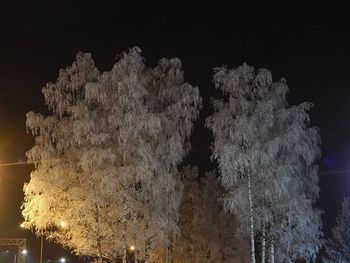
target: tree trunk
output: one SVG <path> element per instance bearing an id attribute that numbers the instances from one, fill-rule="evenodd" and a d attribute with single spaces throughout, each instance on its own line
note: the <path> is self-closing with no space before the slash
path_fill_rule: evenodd
<path id="1" fill-rule="evenodd" d="M 101 245 L 101 241 L 99 239 L 98 244 L 98 251 L 99 255 L 98 262 L 102 262 L 101 263 L 103 262 L 103 258 Z"/>
<path id="2" fill-rule="evenodd" d="M 165 263 L 168 263 L 169 261 L 169 257 L 168 253 L 169 253 L 168 245 L 168 241 L 166 241 L 166 245 L 165 258 Z"/>
<path id="3" fill-rule="evenodd" d="M 127 256 L 128 248 L 127 231 L 127 217 L 128 215 L 127 210 L 127 206 L 124 201 L 124 215 L 122 224 L 123 229 L 122 236 L 123 247 L 122 254 L 122 261 L 123 263 L 127 263 Z"/>
<path id="4" fill-rule="evenodd" d="M 274 263 L 275 261 L 275 256 L 274 258 L 275 254 L 274 256 L 275 252 L 274 245 L 274 241 L 275 240 L 271 239 L 270 248 L 270 263 Z"/>
<path id="5" fill-rule="evenodd" d="M 101 263 L 103 262 L 103 257 L 101 244 L 101 240 L 99 238 L 98 243 L 98 251 L 99 255 L 98 262 L 102 262 Z"/>
<path id="6" fill-rule="evenodd" d="M 169 250 L 169 241 L 168 243 L 169 235 L 168 231 L 169 217 L 169 186 L 168 175 L 167 178 L 166 176 L 167 184 L 166 190 L 167 192 L 167 219 L 165 235 L 166 240 L 165 241 L 165 263 L 168 263 L 169 261 L 169 254 L 168 256 Z"/>
<path id="7" fill-rule="evenodd" d="M 262 248 L 261 259 L 261 263 L 265 263 L 266 261 L 266 233 L 265 226 L 264 224 L 262 231 L 262 239 L 261 244 Z"/>
<path id="8" fill-rule="evenodd" d="M 145 261 L 143 262 L 148 263 L 149 263 L 150 257 L 151 247 L 151 243 L 149 239 L 147 239 L 146 242 L 145 257 Z"/>
<path id="9" fill-rule="evenodd" d="M 168 241 L 168 236 L 166 231 L 165 249 L 165 255 L 164 262 L 167 263 L 168 263 L 169 259 L 169 255 L 168 254 L 169 250 L 167 249 L 169 249 L 168 246 L 169 246 Z"/>
<path id="10" fill-rule="evenodd" d="M 98 258 L 98 262 L 102 263 L 103 256 L 102 249 L 101 239 L 100 232 L 100 225 L 99 218 L 100 214 L 99 212 L 99 208 L 97 204 L 95 204 L 96 214 L 97 233 L 97 238 L 98 252 L 99 256 Z"/>
<path id="11" fill-rule="evenodd" d="M 249 171 L 248 173 L 248 188 L 249 204 L 249 208 L 250 226 L 250 237 L 251 255 L 251 261 L 252 263 L 256 263 L 255 254 L 255 246 L 254 227 L 253 208 L 252 196 L 251 183 L 251 176 Z"/>

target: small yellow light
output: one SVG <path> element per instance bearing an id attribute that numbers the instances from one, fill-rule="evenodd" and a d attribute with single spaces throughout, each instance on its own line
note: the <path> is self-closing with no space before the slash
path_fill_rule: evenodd
<path id="1" fill-rule="evenodd" d="M 25 228 L 25 222 L 22 222 L 20 225 L 21 228 Z"/>
<path id="2" fill-rule="evenodd" d="M 65 221 L 61 221 L 60 224 L 61 227 L 64 228 L 68 225 L 67 224 Z"/>
<path id="3" fill-rule="evenodd" d="M 133 251 L 135 250 L 135 246 L 131 245 L 133 246 L 130 246 L 130 250 Z"/>

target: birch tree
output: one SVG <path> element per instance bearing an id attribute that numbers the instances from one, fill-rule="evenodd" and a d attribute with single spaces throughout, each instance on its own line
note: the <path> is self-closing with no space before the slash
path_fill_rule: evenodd
<path id="1" fill-rule="evenodd" d="M 97 147 L 103 142 L 103 136 L 97 136 L 93 139 L 91 129 L 98 131 L 98 127 L 93 125 L 96 120 L 91 105 L 86 104 L 84 88 L 87 83 L 97 81 L 99 74 L 89 54 L 80 53 L 71 67 L 61 70 L 56 83 L 48 83 L 43 91 L 47 105 L 52 110 L 53 115 L 45 117 L 40 114 L 35 114 L 31 112 L 27 114 L 27 126 L 35 136 L 35 145 L 27 154 L 29 162 L 35 163 L 36 168 L 31 175 L 31 180 L 25 187 L 25 200 L 23 214 L 28 228 L 34 228 L 37 234 L 44 235 L 66 246 L 73 248 L 78 255 L 98 256 L 100 261 L 103 257 L 111 257 L 110 248 L 111 240 L 106 239 L 111 229 L 107 228 L 107 219 L 104 214 L 110 209 L 109 201 L 103 193 L 107 192 L 107 188 L 100 191 L 104 178 L 97 175 L 92 167 L 96 165 L 96 167 L 113 157 Z M 92 158 L 86 158 L 88 154 L 92 155 L 95 151 L 99 151 L 92 162 Z M 89 142 L 95 139 L 95 143 Z M 59 225 L 65 225 L 64 229 Z"/>
<path id="2" fill-rule="evenodd" d="M 164 230 L 169 236 L 176 232 L 178 206 L 181 194 L 181 183 L 177 178 L 177 166 L 189 149 L 188 143 L 193 121 L 197 118 L 201 102 L 198 89 L 184 82 L 179 60 L 162 60 L 161 65 L 169 65 L 165 68 L 146 69 L 138 48 L 132 48 L 129 53 L 124 53 L 110 71 L 101 74 L 95 67 L 89 54 L 78 54 L 77 59 L 72 66 L 62 70 L 56 83 L 50 83 L 43 90 L 46 102 L 52 111 L 52 115 L 46 117 L 36 113 L 27 113 L 27 126 L 36 137 L 35 146 L 28 153 L 28 159 L 37 166 L 25 188 L 25 200 L 23 212 L 27 227 L 35 229 L 39 233 L 44 233 L 57 242 L 73 249 L 77 254 L 109 259 L 122 256 L 123 262 L 127 262 L 127 252 L 129 244 L 134 244 L 143 256 L 151 251 L 146 248 L 150 237 L 164 237 Z M 59 227 L 61 221 L 67 222 L 64 229 Z M 183 92 L 175 96 L 171 92 Z M 155 104 L 162 103 L 161 107 Z"/>
<path id="3" fill-rule="evenodd" d="M 198 167 L 185 167 L 183 174 L 184 188 L 180 211 L 180 236 L 172 242 L 171 253 L 173 262 L 191 263 L 220 262 L 245 262 L 249 257 L 249 250 L 247 242 L 232 235 L 232 231 L 237 228 L 237 224 L 233 215 L 225 212 L 221 200 L 224 191 L 214 171 L 206 173 L 203 177 L 199 177 Z"/>
<path id="4" fill-rule="evenodd" d="M 147 93 L 146 87 L 147 83 L 147 77 L 145 74 L 145 67 L 138 48 L 133 48 L 129 54 L 124 54 L 121 60 L 116 63 L 111 71 L 103 73 L 97 83 L 92 83 L 86 86 L 86 93 L 87 101 L 99 105 L 99 122 L 98 126 L 105 126 L 110 135 L 110 139 L 104 148 L 117 156 L 112 166 L 115 172 L 110 182 L 115 182 L 116 202 L 120 203 L 120 211 L 122 211 L 121 225 L 122 249 L 121 253 L 124 262 L 126 261 L 128 248 L 129 244 L 135 243 L 138 235 L 136 230 L 139 226 L 140 222 L 139 214 L 142 213 L 142 208 L 151 185 L 154 165 L 150 161 L 151 151 L 150 153 L 149 140 L 154 140 L 161 130 L 160 119 L 149 111 L 144 103 Z"/>
<path id="5" fill-rule="evenodd" d="M 225 199 L 227 209 L 235 212 L 241 224 L 241 233 L 250 233 L 251 261 L 256 262 L 256 248 L 259 241 L 261 249 L 260 256 L 262 262 L 266 262 L 268 256 L 270 262 L 293 262 L 299 257 L 313 260 L 320 247 L 320 213 L 314 206 L 319 190 L 318 186 L 317 167 L 314 163 L 319 154 L 319 137 L 317 129 L 309 126 L 309 118 L 306 111 L 310 108 L 311 103 L 304 103 L 297 106 L 289 106 L 286 99 L 288 88 L 284 79 L 273 83 L 271 73 L 263 68 L 256 74 L 254 68 L 244 65 L 231 70 L 224 68 L 217 69 L 214 78 L 215 87 L 222 91 L 224 99 L 214 101 L 215 113 L 207 119 L 207 125 L 214 133 L 213 156 L 218 162 L 221 174 L 221 181 L 227 192 Z M 269 256 L 266 250 L 269 246 Z M 260 240 L 255 240 L 258 235 Z"/>
<path id="6" fill-rule="evenodd" d="M 326 256 L 323 258 L 323 262 L 328 263 L 341 263 L 350 262 L 350 206 L 348 197 L 343 199 L 341 210 L 336 220 L 337 224 L 332 230 L 332 239 L 328 240 L 328 241 L 325 245 L 326 252 Z"/>
<path id="7" fill-rule="evenodd" d="M 148 225 L 149 235 L 147 243 L 150 247 L 157 240 L 159 246 L 160 240 L 163 240 L 163 246 L 165 250 L 165 262 L 169 262 L 169 248 L 170 240 L 173 240 L 178 232 L 177 224 L 179 217 L 178 211 L 181 199 L 181 192 L 182 184 L 178 175 L 178 166 L 190 150 L 190 143 L 189 139 L 193 128 L 194 121 L 198 118 L 202 103 L 198 88 L 193 87 L 188 83 L 184 81 L 184 74 L 180 60 L 176 58 L 168 59 L 161 59 L 156 67 L 148 72 L 149 78 L 147 104 L 150 111 L 160 117 L 162 130 L 157 139 L 152 141 L 150 145 L 152 150 L 153 158 L 156 160 L 154 168 L 154 182 L 152 185 L 151 195 L 153 200 L 150 214 L 158 215 L 158 219 L 153 226 Z"/>

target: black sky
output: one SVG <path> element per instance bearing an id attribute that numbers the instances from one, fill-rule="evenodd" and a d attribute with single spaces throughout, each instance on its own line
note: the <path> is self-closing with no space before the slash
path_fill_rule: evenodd
<path id="1" fill-rule="evenodd" d="M 345 7 L 312 4 L 281 6 L 266 3 L 256 6 L 251 2 L 245 5 L 222 5 L 218 2 L 193 6 L 181 6 L 176 2 L 170 2 L 161 6 L 142 6 L 134 1 L 127 6 L 119 3 L 111 4 L 96 1 L 92 3 L 72 1 L 66 3 L 61 1 L 54 4 L 50 1 L 30 3 L 10 3 L 2 2 L 0 14 L 0 162 L 10 162 L 25 158 L 24 154 L 32 145 L 32 138 L 25 131 L 25 113 L 31 110 L 46 112 L 41 89 L 46 83 L 55 81 L 60 68 L 70 65 L 78 51 L 91 52 L 100 70 L 108 70 L 112 65 L 117 54 L 136 45 L 142 49 L 147 65 L 152 66 L 162 57 L 181 57 L 187 81 L 199 87 L 206 107 L 210 96 L 214 94 L 211 82 L 212 68 L 222 65 L 237 66 L 244 62 L 257 68 L 265 67 L 271 70 L 275 79 L 285 76 L 291 91 L 289 98 L 291 104 L 310 101 L 316 104 L 311 113 L 312 124 L 319 126 L 322 139 L 322 158 L 320 162 L 320 184 L 321 188 L 320 205 L 325 212 L 324 221 L 326 234 L 333 223 L 342 198 L 350 194 L 350 172 L 338 173 L 333 171 L 350 169 L 350 56 L 349 29 Z M 17 222 L 21 221 L 19 207 L 21 203 L 23 183 L 28 180 L 30 169 L 17 167 L 13 169 L 0 170 L 0 235 L 21 235 L 17 230 Z M 201 127 L 204 121 L 199 121 L 193 136 L 193 154 L 186 160 L 207 169 L 214 166 L 209 163 L 208 132 Z M 202 112 L 202 117 L 211 112 L 208 108 Z"/>

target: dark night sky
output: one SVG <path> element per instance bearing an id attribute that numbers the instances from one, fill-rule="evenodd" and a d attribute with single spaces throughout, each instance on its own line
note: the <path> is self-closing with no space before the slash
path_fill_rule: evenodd
<path id="1" fill-rule="evenodd" d="M 65 4 L 61 0 L 58 4 L 34 2 L 29 4 L 1 3 L 0 14 L 0 162 L 10 162 L 20 160 L 33 143 L 25 128 L 25 113 L 31 110 L 45 112 L 45 107 L 41 90 L 45 83 L 56 79 L 59 69 L 71 64 L 78 51 L 91 52 L 100 70 L 108 70 L 112 65 L 117 54 L 136 45 L 142 48 L 147 65 L 152 66 L 162 57 L 181 57 L 187 81 L 199 87 L 206 107 L 213 92 L 211 77 L 213 67 L 222 65 L 237 66 L 244 62 L 257 68 L 265 67 L 271 70 L 275 79 L 282 77 L 287 79 L 291 92 L 289 99 L 291 104 L 309 101 L 316 103 L 311 115 L 313 124 L 319 126 L 322 139 L 322 158 L 320 162 L 320 184 L 321 188 L 320 205 L 325 212 L 324 221 L 326 234 L 333 224 L 343 196 L 350 195 L 350 172 L 338 173 L 333 171 L 350 169 L 350 91 L 350 44 L 348 39 L 349 31 L 344 7 L 315 6 L 311 4 L 284 7 L 267 4 L 261 6 L 247 5 L 221 6 L 218 2 L 215 6 L 202 4 L 196 7 L 180 6 L 173 2 L 167 6 L 145 8 L 135 3 L 130 6 L 112 5 L 95 2 L 94 4 L 72 2 Z M 21 221 L 19 207 L 21 203 L 23 182 L 28 181 L 30 168 L 18 167 L 0 170 L 0 236 L 22 236 L 16 225 Z M 192 154 L 187 160 L 206 169 L 212 167 L 209 163 L 208 132 L 202 128 L 203 121 L 199 121 L 192 139 L 194 148 Z M 208 108 L 201 113 L 203 118 L 210 112 Z M 33 242 L 32 249 L 37 249 Z"/>

